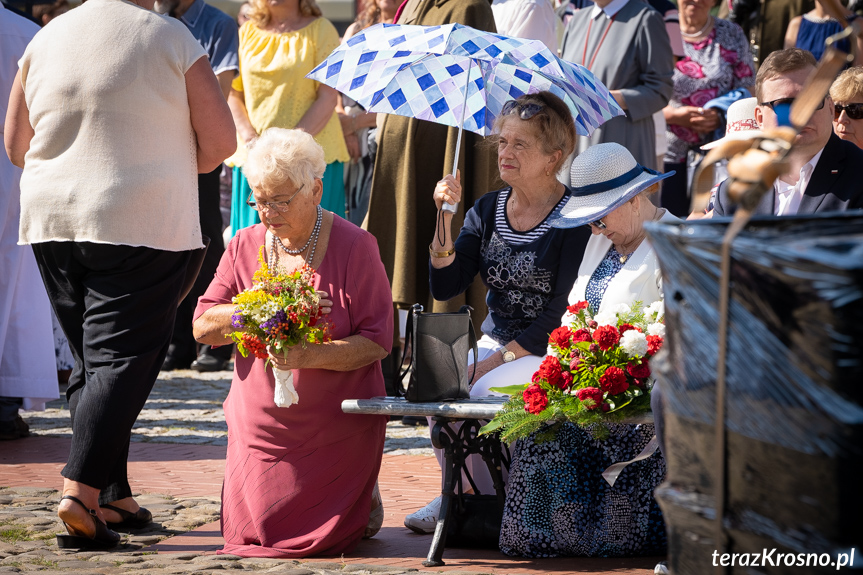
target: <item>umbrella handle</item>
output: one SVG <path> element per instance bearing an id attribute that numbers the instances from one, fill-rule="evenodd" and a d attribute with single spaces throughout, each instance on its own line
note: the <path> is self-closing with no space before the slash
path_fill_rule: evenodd
<path id="1" fill-rule="evenodd" d="M 466 79 L 464 94 L 464 99 L 462 117 L 459 127 L 455 152 L 454 159 L 452 176 L 456 178 L 457 172 L 457 168 L 459 156 L 467 105 L 467 100 L 471 69 L 472 67 L 472 61 L 468 60 Z M 458 204 L 451 204 L 444 202 L 442 205 L 441 210 L 453 213 L 457 213 Z"/>

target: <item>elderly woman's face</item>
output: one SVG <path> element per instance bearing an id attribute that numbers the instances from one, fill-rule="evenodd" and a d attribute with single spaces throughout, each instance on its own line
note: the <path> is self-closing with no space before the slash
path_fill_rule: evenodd
<path id="1" fill-rule="evenodd" d="M 863 148 L 863 97 L 857 97 L 847 101 L 835 101 L 835 108 L 833 125 L 834 131 L 839 138 L 852 142 L 860 148 Z M 855 115 L 858 119 L 851 118 Z"/>
<path id="2" fill-rule="evenodd" d="M 310 190 L 307 185 L 296 186 L 289 182 L 283 184 L 271 190 L 250 183 L 253 190 L 249 200 L 255 202 L 260 219 L 270 232 L 282 238 L 290 237 L 297 229 L 302 230 L 309 225 L 307 220 L 314 217 L 317 202 L 314 197 L 321 186 L 321 181 L 316 179 Z"/>
<path id="3" fill-rule="evenodd" d="M 601 219 L 605 225 L 605 229 L 600 229 L 597 225 L 590 224 L 591 232 L 595 235 L 604 235 L 616 246 L 624 246 L 630 243 L 640 235 L 643 229 L 642 219 L 636 216 L 636 212 L 640 198 L 636 196 Z"/>
<path id="4" fill-rule="evenodd" d="M 553 168 L 557 156 L 545 154 L 533 126 L 529 121 L 525 121 L 513 115 L 508 117 L 502 124 L 499 136 L 498 151 L 498 165 L 501 179 L 509 185 L 516 187 L 534 184 L 542 178 L 547 178 L 546 171 L 554 178 Z"/>

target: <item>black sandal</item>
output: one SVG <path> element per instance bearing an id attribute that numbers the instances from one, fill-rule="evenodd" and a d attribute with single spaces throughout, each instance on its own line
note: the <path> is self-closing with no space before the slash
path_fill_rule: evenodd
<path id="1" fill-rule="evenodd" d="M 69 495 L 63 495 L 60 500 L 68 499 L 76 503 L 88 511 L 95 525 L 95 532 L 93 536 L 80 535 L 64 521 L 64 525 L 69 533 L 68 535 L 56 535 L 58 547 L 62 549 L 110 549 L 116 547 L 120 540 L 119 534 L 111 530 L 99 520 L 96 511 L 88 508 L 76 497 Z"/>
<path id="2" fill-rule="evenodd" d="M 152 521 L 152 515 L 150 511 L 143 507 L 139 507 L 138 511 L 134 513 L 128 511 L 109 504 L 100 505 L 101 508 L 108 509 L 115 512 L 121 516 L 122 521 L 117 523 L 111 522 L 106 523 L 113 529 L 138 529 L 148 526 Z"/>

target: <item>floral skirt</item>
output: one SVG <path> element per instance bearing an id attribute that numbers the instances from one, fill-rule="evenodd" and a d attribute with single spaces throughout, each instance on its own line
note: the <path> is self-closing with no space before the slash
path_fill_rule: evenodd
<path id="1" fill-rule="evenodd" d="M 508 555 L 530 557 L 583 556 L 600 557 L 615 557 L 665 554 L 667 542 L 662 514 L 653 496 L 654 488 L 664 479 L 666 467 L 664 458 L 658 450 L 650 458 L 625 466 L 612 488 L 600 474 L 613 463 L 630 460 L 638 455 L 654 435 L 654 425 L 610 424 L 610 437 L 600 440 L 594 438 L 589 431 L 573 424 L 564 424 L 552 441 L 534 443 L 535 434 L 517 442 L 513 452 L 500 540 L 501 551 Z"/>

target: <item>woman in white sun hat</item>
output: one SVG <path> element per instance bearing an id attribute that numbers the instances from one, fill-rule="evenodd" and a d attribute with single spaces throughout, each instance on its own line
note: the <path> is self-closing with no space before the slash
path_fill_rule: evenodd
<path id="1" fill-rule="evenodd" d="M 579 270 L 579 274 L 569 298 L 569 304 L 588 300 L 594 313 L 600 313 L 622 303 L 629 305 L 636 299 L 648 304 L 661 298 L 661 279 L 655 253 L 645 238 L 644 223 L 650 221 L 673 221 L 677 219 L 666 210 L 652 205 L 649 196 L 659 190 L 659 182 L 675 173 L 661 174 L 638 164 L 626 148 L 616 143 L 605 143 L 591 147 L 576 158 L 571 167 L 573 190 L 572 196 L 551 222 L 551 226 L 565 228 L 588 225 L 593 234 L 587 245 Z"/>
<path id="2" fill-rule="evenodd" d="M 609 424 L 609 438 L 599 441 L 579 425 L 567 424 L 560 427 L 554 439 L 537 443 L 530 438 L 516 443 L 513 453 L 500 540 L 500 548 L 505 554 L 527 556 L 592 556 L 611 557 L 665 554 L 666 539 L 662 514 L 651 493 L 664 477 L 666 463 L 657 449 L 644 460 L 625 467 L 611 487 L 601 475 L 613 463 L 632 460 L 650 445 L 654 434 L 654 425 Z M 589 226 L 593 234 L 587 245 L 568 303 L 588 301 L 594 315 L 640 300 L 645 305 L 662 299 L 660 270 L 655 253 L 645 238 L 644 222 L 680 220 L 650 202 L 649 195 L 659 189 L 659 182 L 672 174 L 660 174 L 637 163 L 627 149 L 616 143 L 602 143 L 589 148 L 575 159 L 571 168 L 572 194 L 550 225 L 557 227 Z"/>

